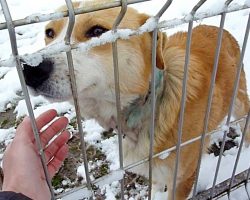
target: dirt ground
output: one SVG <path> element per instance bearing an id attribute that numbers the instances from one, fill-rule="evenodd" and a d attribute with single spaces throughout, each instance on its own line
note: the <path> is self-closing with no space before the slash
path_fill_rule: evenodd
<path id="1" fill-rule="evenodd" d="M 83 160 L 79 134 L 75 133 L 69 142 L 69 154 L 62 167 L 52 180 L 52 185 L 54 186 L 56 193 L 60 193 L 68 190 L 75 187 L 82 185 L 84 182 L 83 178 L 77 176 L 77 169 L 83 162 Z M 102 161 L 100 166 L 96 167 L 94 170 L 90 171 L 91 176 L 95 179 L 102 177 L 110 172 L 109 168 L 109 164 L 106 159 L 106 155 L 99 149 L 94 146 L 86 144 L 87 148 L 87 155 L 89 163 L 94 163 L 98 161 Z M 136 184 L 141 186 L 147 188 L 148 181 L 144 178 L 135 174 L 127 172 L 125 176 L 125 194 L 128 196 L 132 196 L 136 195 L 138 188 L 136 188 Z M 14 109 L 9 109 L 5 112 L 0 114 L 0 129 L 7 129 L 11 127 L 17 127 L 21 120 L 16 121 L 16 116 L 14 112 L 13 114 Z M 105 199 L 105 192 L 101 191 L 100 189 L 93 185 L 93 190 L 95 193 L 95 199 L 100 200 Z M 220 146 L 213 144 L 209 149 L 209 153 L 213 153 L 217 156 L 220 150 Z M 102 138 L 106 139 L 115 135 L 113 132 L 106 131 L 102 133 Z M 233 140 L 231 140 L 226 143 L 225 150 L 229 149 L 237 145 Z M 0 143 L 0 153 L 3 153 L 6 147 L 4 143 Z M 232 135 L 232 138 L 236 137 L 234 130 L 230 128 L 230 132 L 229 135 Z M 76 127 L 76 123 L 74 120 L 70 123 L 71 127 Z M 117 198 L 118 199 L 120 198 L 118 193 Z"/>
<path id="2" fill-rule="evenodd" d="M 52 180 L 52 184 L 55 189 L 56 193 L 60 193 L 76 187 L 81 185 L 85 182 L 82 178 L 77 176 L 77 169 L 83 162 L 83 158 L 81 148 L 79 133 L 75 133 L 68 143 L 69 145 L 69 152 L 68 156 L 64 162 L 63 166 L 61 168 Z M 102 161 L 102 164 L 90 172 L 91 176 L 95 179 L 102 177 L 110 172 L 109 168 L 109 164 L 106 160 L 106 155 L 99 149 L 91 145 L 86 144 L 87 148 L 87 155 L 89 163 L 94 163 L 98 161 Z M 125 193 L 129 196 L 134 195 L 136 190 L 135 183 L 143 185 L 146 187 L 147 183 L 146 179 L 135 174 L 128 172 L 125 176 L 125 185 L 126 189 Z M 16 121 L 16 114 L 14 113 L 14 109 L 9 109 L 5 111 L 7 112 L 0 113 L 0 129 L 7 129 L 13 127 L 17 127 L 21 120 Z M 103 194 L 100 189 L 93 185 L 93 190 L 95 194 L 95 199 L 100 200 L 105 199 L 105 193 Z M 103 140 L 114 136 L 114 132 L 105 131 L 102 135 Z M 0 143 L 0 153 L 3 153 L 6 147 L 4 143 Z M 69 124 L 73 127 L 76 127 L 76 122 L 74 120 Z M 117 198 L 118 199 L 120 198 L 118 193 Z"/>

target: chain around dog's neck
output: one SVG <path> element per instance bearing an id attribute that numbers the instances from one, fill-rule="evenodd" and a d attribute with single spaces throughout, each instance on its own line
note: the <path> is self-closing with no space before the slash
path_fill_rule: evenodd
<path id="1" fill-rule="evenodd" d="M 127 133 L 126 135 L 126 129 L 134 130 L 138 128 L 140 129 L 143 122 L 144 121 L 148 120 L 150 118 L 151 110 L 151 81 L 149 84 L 149 89 L 146 95 L 141 96 L 138 98 L 132 103 L 124 110 L 124 120 L 125 124 L 124 131 L 126 137 Z M 156 104 L 159 103 L 160 99 L 160 94 L 162 93 L 163 87 L 163 76 L 164 72 L 162 70 L 156 69 L 156 77 L 155 81 L 156 85 Z"/>

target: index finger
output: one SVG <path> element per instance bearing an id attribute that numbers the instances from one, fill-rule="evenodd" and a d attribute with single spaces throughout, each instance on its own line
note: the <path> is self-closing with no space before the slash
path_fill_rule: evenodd
<path id="1" fill-rule="evenodd" d="M 54 119 L 57 115 L 57 111 L 53 109 L 49 110 L 43 113 L 36 118 L 36 122 L 38 130 L 40 130 L 42 128 Z"/>
<path id="2" fill-rule="evenodd" d="M 38 131 L 43 127 L 53 120 L 57 115 L 57 114 L 56 110 L 52 109 L 43 113 L 39 116 L 36 119 L 36 123 Z M 23 135 L 22 131 L 26 133 L 24 134 L 29 136 L 29 138 L 33 139 L 34 137 L 33 129 L 32 128 L 31 121 L 29 117 L 26 117 L 23 121 L 18 127 L 16 132 L 16 136 Z"/>

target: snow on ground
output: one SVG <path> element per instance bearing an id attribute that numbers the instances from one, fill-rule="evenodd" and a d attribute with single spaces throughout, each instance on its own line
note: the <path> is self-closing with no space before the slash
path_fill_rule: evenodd
<path id="1" fill-rule="evenodd" d="M 6 109 L 15 108 L 16 118 L 20 118 L 27 114 L 25 103 L 20 97 L 21 89 L 15 68 L 0 67 L 0 112 L 5 112 Z M 102 141 L 101 135 L 103 128 L 98 125 L 93 119 L 89 121 L 83 122 L 84 130 L 87 134 L 85 140 L 90 144 L 102 149 L 109 163 L 111 171 L 117 169 L 119 165 L 118 158 L 118 151 L 116 147 L 117 141 L 116 135 Z M 44 25 L 47 23 L 41 23 L 32 25 L 16 27 L 18 49 L 20 54 L 31 53 L 36 51 L 44 47 Z M 29 0 L 8 0 L 9 5 L 13 19 L 20 19 L 32 14 L 41 13 L 49 13 L 54 11 L 57 6 L 64 4 L 63 0 L 52 1 L 48 0 L 35 1 Z M 226 19 L 225 28 L 231 32 L 242 46 L 245 28 L 250 9 L 228 14 Z M 57 109 L 59 113 L 67 116 L 70 120 L 74 119 L 75 114 L 72 106 L 66 102 L 49 104 L 43 97 L 31 97 L 32 103 L 36 115 L 48 109 L 53 108 Z M 217 159 L 211 154 L 204 156 L 201 168 L 200 180 L 198 185 L 200 190 L 210 188 L 213 180 L 211 175 L 215 169 Z M 198 0 L 191 0 L 187 1 L 179 0 L 174 0 L 168 11 L 164 14 L 161 20 L 167 20 L 179 17 L 182 17 L 190 11 Z M 231 176 L 233 165 L 237 152 L 237 148 L 233 148 L 227 152 L 222 160 L 223 170 L 220 170 L 218 182 L 225 180 Z M 159 10 L 165 1 L 156 1 L 146 2 L 131 6 L 142 12 L 151 15 L 155 15 Z M 0 61 L 9 58 L 11 54 L 11 49 L 8 34 L 5 29 L 0 32 Z M 224 0 L 208 0 L 198 12 L 213 12 L 222 8 Z M 237 174 L 249 167 L 250 153 L 250 149 L 244 146 L 237 170 Z M 114 181 L 111 185 L 107 185 L 102 188 L 102 193 L 105 193 L 107 200 L 114 199 L 119 190 L 119 183 Z M 15 128 L 13 127 L 8 129 L 0 128 L 0 143 L 8 144 L 14 136 Z M 250 46 L 248 44 L 244 59 L 249 95 L 250 93 Z M 195 26 L 201 24 L 219 25 L 220 16 L 218 16 L 196 22 Z M 146 192 L 146 188 L 142 186 L 137 186 L 138 190 L 138 194 L 134 198 L 128 197 L 125 199 L 145 199 Z M 232 193 L 232 199 L 248 199 L 242 188 Z M 166 31 L 169 35 L 179 31 L 187 30 L 187 25 L 183 25 Z M 84 171 L 81 165 L 76 172 L 84 178 Z M 242 4 L 246 2 L 250 5 L 250 0 L 235 0 L 234 3 Z M 214 141 L 218 141 L 218 137 L 221 137 L 223 131 L 213 136 Z M 0 7 L 0 22 L 4 22 L 4 18 Z M 2 153 L 0 153 L 0 158 L 2 157 Z M 159 193 L 159 200 L 161 198 Z"/>

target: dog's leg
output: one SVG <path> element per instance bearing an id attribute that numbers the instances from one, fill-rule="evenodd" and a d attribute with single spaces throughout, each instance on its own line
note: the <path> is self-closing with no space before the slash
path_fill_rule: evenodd
<path id="1" fill-rule="evenodd" d="M 176 200 L 182 200 L 187 199 L 189 195 L 191 190 L 192 190 L 193 183 L 195 178 L 193 177 L 195 176 L 192 176 L 188 178 L 178 184 L 176 190 Z"/>
<path id="2" fill-rule="evenodd" d="M 198 158 L 199 151 L 198 150 L 199 144 L 200 143 L 196 142 L 194 143 L 189 145 L 182 148 L 180 154 L 180 158 L 179 162 L 177 178 L 175 194 L 175 199 L 178 200 L 183 200 L 187 199 L 192 189 L 195 178 L 196 171 Z M 173 187 L 174 179 L 175 167 L 176 155 L 175 153 L 171 153 L 167 160 L 168 169 L 169 169 L 167 176 L 167 182 L 168 200 L 172 200 L 173 198 Z M 192 156 L 190 156 L 190 152 L 192 152 Z"/>
<path id="3" fill-rule="evenodd" d="M 238 92 L 236 100 L 234 106 L 234 110 L 233 114 L 236 119 L 239 119 L 246 115 L 248 113 L 250 106 L 249 99 L 247 95 L 247 91 L 246 84 L 245 75 L 244 71 L 242 71 L 240 79 Z M 250 127 L 248 126 L 246 133 L 246 138 L 245 140 L 248 146 L 250 143 Z M 243 131 L 245 127 L 246 120 L 243 120 L 243 121 L 239 123 L 241 127 L 242 132 Z"/>
<path id="4" fill-rule="evenodd" d="M 236 119 L 240 119 L 248 113 L 249 106 L 243 102 L 237 97 L 234 108 L 234 112 L 233 114 Z M 246 133 L 245 140 L 248 146 L 250 143 L 250 126 L 248 126 L 246 130 Z M 243 132 L 245 128 L 246 120 L 241 120 L 243 121 L 239 122 L 240 128 L 241 126 L 241 131 Z"/>
<path id="5" fill-rule="evenodd" d="M 183 200 L 187 199 L 192 189 L 195 178 L 193 174 L 192 176 L 188 177 L 184 179 L 183 178 L 185 177 L 183 177 L 179 180 L 182 182 L 178 182 L 176 186 L 175 199 L 178 200 Z M 172 200 L 173 198 L 173 194 L 172 196 L 173 189 L 172 184 L 167 185 L 168 196 L 167 200 Z M 169 179 L 170 183 L 174 182 L 173 181 L 173 178 L 171 181 Z"/>

